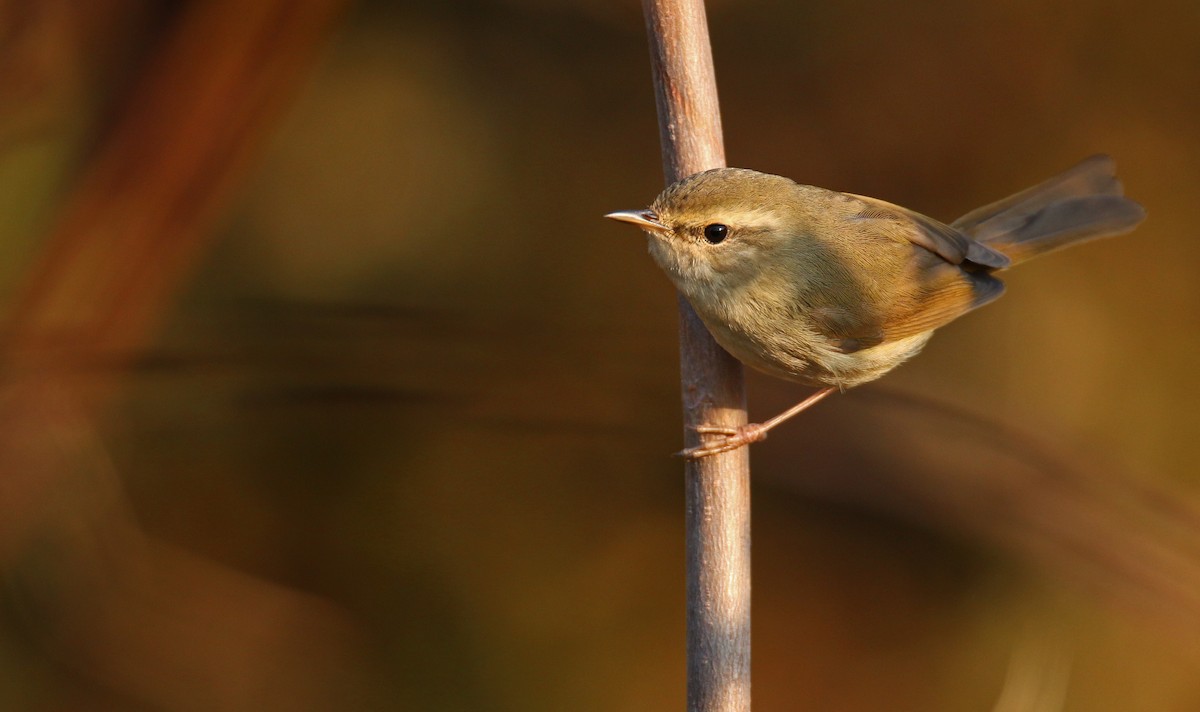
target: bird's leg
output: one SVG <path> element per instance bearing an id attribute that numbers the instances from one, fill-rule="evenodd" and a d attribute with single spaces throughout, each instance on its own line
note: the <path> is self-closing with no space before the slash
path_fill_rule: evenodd
<path id="1" fill-rule="evenodd" d="M 774 417 L 759 424 L 753 423 L 737 427 L 713 426 L 694 426 L 693 430 L 702 436 L 709 435 L 718 435 L 722 438 L 710 444 L 685 449 L 677 454 L 688 459 L 697 459 L 730 451 L 766 439 L 769 430 L 803 411 L 837 390 L 837 387 L 825 387 L 812 394 L 794 406 Z"/>

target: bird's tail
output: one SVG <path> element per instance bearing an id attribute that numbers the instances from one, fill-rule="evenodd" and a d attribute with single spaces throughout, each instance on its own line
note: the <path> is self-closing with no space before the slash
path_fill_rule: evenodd
<path id="1" fill-rule="evenodd" d="M 1139 204 L 1123 196 L 1122 184 L 1115 176 L 1115 163 L 1107 155 L 1095 155 L 1047 181 L 1004 199 L 973 211 L 955 221 L 953 227 L 1007 256 L 1016 264 L 1038 255 L 1078 242 L 1128 232 L 1145 218 L 1145 211 Z"/>

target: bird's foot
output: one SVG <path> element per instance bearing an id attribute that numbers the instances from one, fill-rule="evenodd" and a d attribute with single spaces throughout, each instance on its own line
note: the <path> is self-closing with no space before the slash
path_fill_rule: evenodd
<path id="1" fill-rule="evenodd" d="M 709 436 L 721 436 L 717 438 L 712 438 L 712 442 L 703 445 L 685 449 L 676 454 L 686 459 L 694 460 L 734 450 L 752 443 L 759 442 L 766 439 L 769 428 L 759 424 L 753 423 L 737 427 L 723 426 L 693 426 L 692 430 L 702 437 Z"/>

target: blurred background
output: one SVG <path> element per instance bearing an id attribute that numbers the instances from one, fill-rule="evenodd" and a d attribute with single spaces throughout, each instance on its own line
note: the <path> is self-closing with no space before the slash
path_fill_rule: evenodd
<path id="1" fill-rule="evenodd" d="M 635 232 L 599 219 L 604 212 L 646 206 L 663 184 L 641 7 L 604 0 L 463 0 L 459 2 L 0 0 L 0 288 L 5 296 L 5 383 L 0 395 L 0 708 L 7 710 L 681 710 L 684 700 L 683 522 L 675 295 Z M 1192 0 L 791 3 L 712 0 L 709 9 L 729 162 L 892 201 L 945 220 L 1046 178 L 1094 152 L 1108 152 L 1150 217 L 1136 233 L 1046 257 L 1010 274 L 1004 299 L 940 331 L 922 356 L 876 384 L 827 401 L 755 446 L 754 696 L 758 710 L 1182 711 L 1200 709 L 1200 529 L 1196 425 L 1200 242 L 1193 233 L 1200 169 L 1200 9 Z M 750 374 L 751 418 L 764 419 L 805 395 L 803 388 Z"/>

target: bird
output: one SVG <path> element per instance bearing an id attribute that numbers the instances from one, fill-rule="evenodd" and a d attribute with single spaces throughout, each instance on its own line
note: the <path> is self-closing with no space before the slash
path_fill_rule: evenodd
<path id="1" fill-rule="evenodd" d="M 786 177 L 742 168 L 716 168 L 691 175 L 667 187 L 647 209 L 610 212 L 604 217 L 638 226 L 647 234 L 649 253 L 691 305 L 719 345 L 748 366 L 770 375 L 817 388 L 816 393 L 770 420 L 734 428 L 701 425 L 695 428 L 707 442 L 680 453 L 694 459 L 725 452 L 765 439 L 767 431 L 831 394 L 877 379 L 920 352 L 936 329 L 1000 297 L 1006 288 L 998 273 L 1036 256 L 1087 240 L 1129 232 L 1146 217 L 1142 206 L 1125 196 L 1111 156 L 1094 155 L 1044 182 L 973 211 L 948 224 L 880 199 L 800 184 Z"/>

